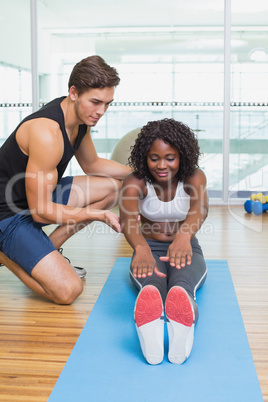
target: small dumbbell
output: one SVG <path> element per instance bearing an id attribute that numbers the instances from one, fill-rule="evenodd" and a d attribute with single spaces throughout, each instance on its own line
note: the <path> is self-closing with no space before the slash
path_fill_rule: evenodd
<path id="1" fill-rule="evenodd" d="M 244 207 L 246 211 L 246 212 L 251 213 L 253 212 L 256 215 L 258 215 L 268 210 L 268 203 L 263 204 L 259 201 L 248 200 L 244 203 Z"/>

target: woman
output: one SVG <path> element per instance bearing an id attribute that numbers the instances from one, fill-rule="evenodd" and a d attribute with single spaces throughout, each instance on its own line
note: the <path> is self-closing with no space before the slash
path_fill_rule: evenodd
<path id="1" fill-rule="evenodd" d="M 197 140 L 193 132 L 184 124 L 173 119 L 162 119 L 164 120 L 150 122 L 143 127 L 132 149 L 129 162 L 134 171 L 124 181 L 121 195 L 120 210 L 122 230 L 127 240 L 134 250 L 130 268 L 130 276 L 136 286 L 140 290 L 135 305 L 134 317 L 142 351 L 147 362 L 151 364 L 158 364 L 163 360 L 164 350 L 164 306 L 168 328 L 169 342 L 169 350 L 168 357 L 171 363 L 181 364 L 189 357 L 192 348 L 195 324 L 198 318 L 198 311 L 196 303 L 196 292 L 205 281 L 207 271 L 202 252 L 195 235 L 202 225 L 207 216 L 208 206 L 205 175 L 198 167 L 200 152 Z"/>

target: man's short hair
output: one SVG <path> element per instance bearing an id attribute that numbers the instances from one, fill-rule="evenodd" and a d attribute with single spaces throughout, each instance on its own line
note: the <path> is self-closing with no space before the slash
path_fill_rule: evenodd
<path id="1" fill-rule="evenodd" d="M 71 86 L 74 86 L 78 92 L 79 95 L 92 88 L 114 87 L 118 85 L 120 81 L 117 70 L 106 63 L 100 56 L 95 55 L 86 58 L 77 63 L 74 67 L 71 73 L 69 80 L 68 87 L 70 91 Z"/>

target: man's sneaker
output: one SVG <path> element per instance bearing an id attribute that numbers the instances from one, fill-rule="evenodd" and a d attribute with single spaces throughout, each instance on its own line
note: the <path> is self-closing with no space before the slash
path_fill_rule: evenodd
<path id="1" fill-rule="evenodd" d="M 65 256 L 64 257 L 70 264 L 74 269 L 78 275 L 81 279 L 85 277 L 86 275 L 86 271 L 85 269 L 81 267 L 73 266 L 70 261 L 70 259 Z M 61 248 L 57 250 L 60 252 L 63 256 L 63 248 Z"/>
<path id="2" fill-rule="evenodd" d="M 169 340 L 169 350 L 168 357 L 170 362 L 176 364 L 182 364 L 189 356 L 192 349 L 194 337 L 194 328 L 198 318 L 198 310 L 195 302 L 182 287 L 174 286 L 170 290 L 167 296 L 165 307 Z"/>
<path id="3" fill-rule="evenodd" d="M 148 285 L 142 288 L 136 300 L 134 314 L 135 323 L 143 354 L 148 363 L 154 365 L 162 362 L 164 354 L 164 310 L 161 296 L 157 288 L 151 285 Z"/>

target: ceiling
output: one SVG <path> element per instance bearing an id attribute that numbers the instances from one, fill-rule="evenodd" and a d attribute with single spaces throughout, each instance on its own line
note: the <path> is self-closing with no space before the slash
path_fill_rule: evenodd
<path id="1" fill-rule="evenodd" d="M 38 0 L 40 10 L 43 15 L 40 20 L 43 27 L 67 27 L 71 28 L 78 27 L 132 27 L 155 26 L 208 26 L 223 25 L 223 14 L 224 0 L 168 0 L 164 1 L 160 0 L 137 0 L 133 1 L 125 0 L 103 0 L 100 2 L 89 0 Z M 232 0 L 232 20 L 235 25 L 267 25 L 268 21 L 268 7 L 267 0 L 257 0 L 250 2 L 243 0 Z M 45 9 L 47 11 L 49 18 L 46 18 Z"/>
<path id="2" fill-rule="evenodd" d="M 111 58 L 115 56 L 119 58 L 123 55 L 136 56 L 140 54 L 196 54 L 204 52 L 223 55 L 224 0 L 137 0 L 133 1 L 123 0 L 103 0 L 99 2 L 91 0 L 37 0 L 38 18 L 38 32 L 40 67 L 45 73 L 48 66 L 48 60 L 53 52 L 78 53 L 90 52 L 92 49 L 105 57 Z M 8 2 L 0 0 L 0 35 L 7 39 L 0 43 L 0 62 L 31 69 L 31 53 L 30 28 L 31 24 L 30 11 L 30 0 L 13 0 Z M 232 0 L 232 26 L 234 30 L 232 37 L 233 50 L 243 59 L 256 47 L 264 48 L 268 52 L 268 5 L 267 0 L 257 0 L 250 2 L 243 0 Z M 93 30 L 98 30 L 99 37 L 93 47 L 91 36 Z M 166 34 L 156 34 L 159 27 L 166 30 Z M 107 40 L 108 31 L 114 31 L 113 35 Z M 143 33 L 134 33 L 138 31 Z"/>

